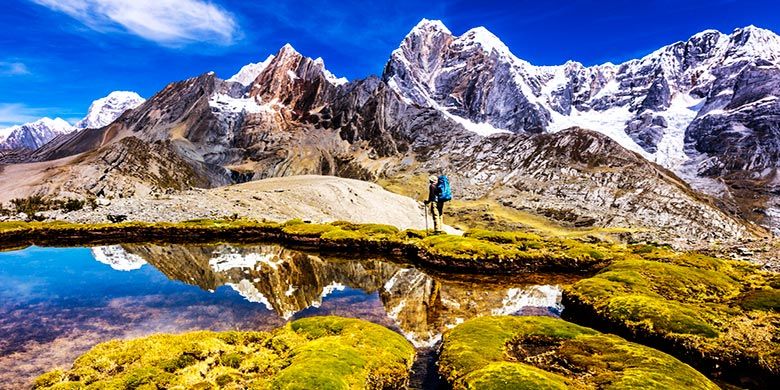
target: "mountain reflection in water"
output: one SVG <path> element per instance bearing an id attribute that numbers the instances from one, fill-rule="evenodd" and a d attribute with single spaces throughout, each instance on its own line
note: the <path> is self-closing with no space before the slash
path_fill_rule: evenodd
<path id="1" fill-rule="evenodd" d="M 269 330 L 291 319 L 316 315 L 336 315 L 360 318 L 384 325 L 401 332 L 417 347 L 433 346 L 441 337 L 441 333 L 463 321 L 479 315 L 508 314 L 558 315 L 561 310 L 559 284 L 572 281 L 553 275 L 531 275 L 526 277 L 462 276 L 427 271 L 381 258 L 348 259 L 343 256 L 319 255 L 292 250 L 276 245 L 165 245 L 134 244 L 81 248 L 29 248 L 18 251 L 0 253 L 0 280 L 6 287 L 0 297 L 0 382 L 13 388 L 25 387 L 36 375 L 55 367 L 67 367 L 73 359 L 97 343 L 111 339 L 139 337 L 158 332 L 180 332 L 198 329 L 224 330 L 239 329 Z"/>
<path id="2" fill-rule="evenodd" d="M 248 301 L 261 304 L 287 321 L 310 308 L 319 308 L 326 297 L 335 291 L 342 291 L 346 288 L 363 290 L 370 297 L 377 293 L 387 315 L 398 329 L 417 347 L 432 346 L 439 340 L 443 331 L 473 317 L 483 315 L 504 315 L 524 313 L 559 315 L 562 308 L 560 304 L 561 292 L 557 284 L 530 284 L 516 278 L 498 277 L 469 279 L 454 277 L 431 276 L 420 270 L 380 259 L 349 260 L 336 258 L 326 258 L 289 249 L 276 245 L 239 246 L 230 245 L 202 246 L 168 245 L 124 245 L 125 256 L 115 255 L 117 269 L 128 269 L 142 259 L 155 267 L 171 278 L 211 291 L 223 285 L 232 288 Z M 93 249 L 96 259 L 117 251 L 116 247 L 98 247 Z"/>

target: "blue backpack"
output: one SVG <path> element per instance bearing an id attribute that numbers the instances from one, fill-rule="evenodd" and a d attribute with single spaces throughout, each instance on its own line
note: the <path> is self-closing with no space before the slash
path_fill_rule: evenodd
<path id="1" fill-rule="evenodd" d="M 442 175 L 438 177 L 438 184 L 437 184 L 439 192 L 438 201 L 450 201 L 452 198 L 451 188 L 447 175 Z"/>

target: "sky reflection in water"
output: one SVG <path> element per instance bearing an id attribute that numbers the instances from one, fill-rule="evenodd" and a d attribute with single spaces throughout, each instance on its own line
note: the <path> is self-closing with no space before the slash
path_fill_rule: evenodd
<path id="1" fill-rule="evenodd" d="M 337 315 L 361 318 L 387 326 L 402 333 L 418 347 L 430 346 L 439 340 L 442 331 L 476 315 L 501 314 L 557 314 L 560 309 L 560 278 L 542 276 L 533 282 L 496 278 L 466 280 L 449 276 L 432 276 L 413 268 L 378 259 L 351 260 L 311 255 L 274 245 L 134 245 L 92 248 L 48 248 L 32 247 L 18 251 L 0 253 L 0 354 L 0 388 L 21 388 L 37 375 L 56 366 L 67 367 L 73 359 L 96 344 L 110 339 L 137 337 L 159 332 L 181 332 L 191 330 L 269 329 L 282 325 L 289 319 L 318 315 Z"/>

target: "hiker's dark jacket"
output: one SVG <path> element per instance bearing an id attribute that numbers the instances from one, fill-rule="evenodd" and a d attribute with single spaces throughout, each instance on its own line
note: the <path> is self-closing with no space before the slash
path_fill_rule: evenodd
<path id="1" fill-rule="evenodd" d="M 429 187 L 429 191 L 428 202 L 438 202 L 439 200 L 439 196 L 441 195 L 441 191 L 438 185 L 438 183 L 431 183 Z"/>

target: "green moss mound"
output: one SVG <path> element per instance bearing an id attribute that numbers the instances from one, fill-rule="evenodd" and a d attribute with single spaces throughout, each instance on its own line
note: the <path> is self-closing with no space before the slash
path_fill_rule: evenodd
<path id="1" fill-rule="evenodd" d="M 661 343 L 663 348 L 713 374 L 726 370 L 726 376 L 752 376 L 758 380 L 778 378 L 780 369 L 780 292 L 772 286 L 778 274 L 760 270 L 746 262 L 725 260 L 694 253 L 676 253 L 664 248 L 643 246 L 633 248 L 638 257 L 615 262 L 593 277 L 582 280 L 564 290 L 565 316 L 595 323 L 630 334 L 638 339 Z"/>
<path id="2" fill-rule="evenodd" d="M 72 368 L 65 372 L 57 370 L 42 375 L 35 380 L 34 389 L 59 389 L 82 388 L 107 389 L 304 389 L 318 388 L 323 389 L 402 388 L 406 385 L 415 352 L 411 344 L 400 335 L 381 326 L 361 320 L 336 317 L 312 317 L 293 322 L 272 332 L 195 332 L 178 335 L 158 335 L 127 341 L 111 341 L 100 344 L 76 360 Z"/>
<path id="3" fill-rule="evenodd" d="M 678 388 L 699 389 L 719 389 L 716 385 L 694 369 L 671 356 L 643 345 L 632 343 L 613 335 L 602 334 L 591 329 L 549 317 L 482 317 L 467 321 L 445 334 L 439 365 L 441 374 L 457 389 L 473 388 L 488 389 L 662 389 Z"/>
<path id="4" fill-rule="evenodd" d="M 191 240 L 195 239 L 236 240 L 273 240 L 294 244 L 315 245 L 325 249 L 356 249 L 370 253 L 400 254 L 431 266 L 468 271 L 496 273 L 511 273 L 541 270 L 576 273 L 593 272 L 626 255 L 626 248 L 606 242 L 591 243 L 576 240 L 545 237 L 530 233 L 477 230 L 470 231 L 463 236 L 451 235 L 429 235 L 426 231 L 412 230 L 399 231 L 395 226 L 376 224 L 361 224 L 339 221 L 328 224 L 307 223 L 301 220 L 292 220 L 282 224 L 241 219 L 215 220 L 199 219 L 176 223 L 155 223 L 133 222 L 94 224 L 78 224 L 63 222 L 0 222 L 0 249 L 16 248 L 19 242 L 33 243 L 45 246 L 49 243 L 57 246 L 67 238 L 69 242 L 88 242 L 92 240 L 102 243 L 120 240 Z"/>

